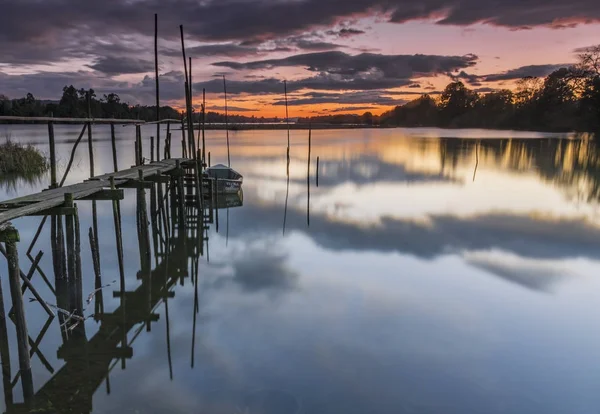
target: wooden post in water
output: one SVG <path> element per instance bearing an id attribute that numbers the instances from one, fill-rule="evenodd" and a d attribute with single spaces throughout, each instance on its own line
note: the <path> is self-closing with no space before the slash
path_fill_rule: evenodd
<path id="1" fill-rule="evenodd" d="M 212 166 L 211 165 L 211 154 L 212 153 L 208 152 L 208 167 Z"/>
<path id="2" fill-rule="evenodd" d="M 319 183 L 319 156 L 317 156 L 316 167 L 316 186 L 318 189 Z"/>
<path id="3" fill-rule="evenodd" d="M 159 80 L 158 55 L 158 16 L 159 15 L 155 14 L 155 29 L 154 44 L 155 66 L 155 72 L 156 94 L 156 110 L 157 132 L 156 130 L 157 148 L 156 156 L 157 161 L 160 161 L 160 115 Z"/>
<path id="4" fill-rule="evenodd" d="M 57 173 L 56 162 L 55 143 L 54 130 L 54 126 L 52 122 L 48 122 L 49 148 L 50 146 L 50 163 L 51 181 L 51 185 L 50 183 L 51 188 L 55 188 L 57 185 Z"/>
<path id="5" fill-rule="evenodd" d="M 225 110 L 225 121 L 226 137 L 227 149 L 228 163 L 228 167 L 230 167 L 230 151 L 228 127 L 228 111 L 227 100 L 226 79 L 224 74 L 223 77 L 224 92 Z"/>
<path id="6" fill-rule="evenodd" d="M 154 160 L 154 136 L 151 136 L 150 139 L 151 157 L 151 162 L 155 161 Z"/>
<path id="7" fill-rule="evenodd" d="M 75 286 L 77 277 L 76 275 L 75 236 L 75 230 L 74 215 L 67 215 L 65 218 L 66 222 L 65 229 L 66 227 L 67 259 L 67 273 L 69 289 L 70 304 L 71 308 L 75 307 L 78 301 L 77 298 Z M 73 193 L 64 193 L 64 206 L 68 208 L 73 206 Z"/>
<path id="8" fill-rule="evenodd" d="M 117 255 L 119 270 L 121 288 L 124 292 L 125 281 L 123 255 L 123 250 L 120 218 L 119 205 L 118 206 L 119 200 L 113 200 L 113 211 L 114 225 L 116 241 L 117 251 Z M 109 180 L 112 191 L 116 189 L 115 183 L 114 176 L 110 176 Z"/>
<path id="9" fill-rule="evenodd" d="M 206 157 L 205 136 L 205 132 L 206 110 L 206 93 L 205 88 L 203 88 L 203 92 L 202 113 L 202 163 L 203 169 L 206 165 Z"/>
<path id="10" fill-rule="evenodd" d="M 10 355 L 10 349 L 9 345 L 4 302 L 1 279 L 0 277 L 0 360 L 2 368 L 3 388 L 6 407 L 13 404 L 13 396 L 11 383 L 12 379 Z"/>
<path id="11" fill-rule="evenodd" d="M 5 244 L 8 267 L 8 274 L 14 313 L 14 322 L 16 327 L 18 352 L 19 358 L 19 366 L 24 397 L 26 401 L 33 397 L 34 393 L 31 369 L 31 365 L 28 342 L 28 334 L 23 299 L 20 282 L 20 272 L 18 252 L 16 243 L 19 241 L 19 234 L 9 222 L 2 230 L 2 240 Z"/>
<path id="12" fill-rule="evenodd" d="M 170 158 L 171 156 L 170 148 L 171 142 L 170 123 L 171 122 L 167 122 L 166 140 L 168 140 L 165 143 L 165 150 L 164 152 L 165 156 L 163 157 L 167 158 Z M 168 153 L 168 157 L 167 155 Z"/>
<path id="13" fill-rule="evenodd" d="M 311 138 L 312 128 L 310 123 L 309 126 L 308 147 L 308 151 L 307 174 L 307 225 L 310 226 L 310 171 L 311 149 Z"/>
<path id="14" fill-rule="evenodd" d="M 88 138 L 88 150 L 89 154 L 90 172 L 90 177 L 94 177 L 94 165 L 93 144 L 93 139 L 92 126 L 91 122 L 88 122 L 87 126 Z"/>
<path id="15" fill-rule="evenodd" d="M 285 108 L 286 117 L 287 135 L 287 166 L 286 168 L 288 177 L 289 177 L 290 159 L 290 137 L 289 116 L 288 111 L 287 90 L 287 83 L 284 79 L 284 86 Z"/>
<path id="16" fill-rule="evenodd" d="M 113 123 L 110 124 L 111 134 L 112 155 L 113 157 L 113 167 L 115 172 L 118 171 L 117 155 L 116 148 L 116 143 L 115 128 Z"/>
<path id="17" fill-rule="evenodd" d="M 219 188 L 218 186 L 219 182 L 218 178 L 215 177 L 214 184 L 215 182 L 215 201 L 214 205 L 216 218 L 216 231 L 218 234 L 219 230 L 219 213 L 218 209 L 219 195 Z"/>
<path id="18" fill-rule="evenodd" d="M 140 124 L 136 124 L 136 131 L 138 147 L 138 157 L 139 157 L 137 166 L 138 165 L 142 165 L 144 160 L 143 153 L 143 146 L 142 141 L 141 126 Z"/>
<path id="19" fill-rule="evenodd" d="M 182 137 L 182 158 L 186 158 L 187 156 L 186 152 L 185 137 L 185 131 L 184 114 L 182 113 L 181 125 Z"/>

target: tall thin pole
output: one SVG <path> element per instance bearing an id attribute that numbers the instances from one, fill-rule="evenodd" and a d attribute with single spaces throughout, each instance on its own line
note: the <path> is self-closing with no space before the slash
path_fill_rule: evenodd
<path id="1" fill-rule="evenodd" d="M 111 134 L 111 144 L 112 148 L 113 164 L 114 172 L 117 172 L 118 170 L 117 156 L 116 149 L 116 144 L 115 127 L 113 123 L 110 124 Z"/>
<path id="2" fill-rule="evenodd" d="M 90 172 L 90 177 L 94 177 L 94 157 L 93 150 L 92 125 L 90 121 L 88 121 L 88 150 L 89 154 Z M 91 93 L 89 90 L 87 94 L 88 106 L 88 119 L 92 119 L 91 106 Z"/>
<path id="3" fill-rule="evenodd" d="M 308 152 L 307 175 L 307 225 L 310 226 L 310 172 L 311 150 L 311 137 L 312 129 L 310 123 L 309 125 L 308 148 Z"/>
<path id="4" fill-rule="evenodd" d="M 193 116 L 192 118 L 193 110 L 193 94 L 192 71 L 192 59 L 193 58 L 189 57 L 189 104 L 188 102 L 189 107 L 188 112 L 189 122 L 188 122 L 191 127 L 190 132 L 188 135 L 189 139 L 189 151 L 194 159 L 197 156 L 196 151 L 195 137 L 193 131 Z"/>
<path id="5" fill-rule="evenodd" d="M 206 156 L 205 137 L 205 131 L 206 109 L 206 92 L 204 88 L 203 91 L 202 112 L 202 165 L 205 166 L 206 162 Z"/>
<path id="6" fill-rule="evenodd" d="M 287 136 L 288 156 L 289 157 L 290 138 L 289 123 L 288 105 L 287 92 L 287 83 L 284 79 L 284 88 L 285 106 L 286 116 Z"/>
<path id="7" fill-rule="evenodd" d="M 225 75 L 223 75 L 224 92 L 225 108 L 225 123 L 226 133 L 227 147 L 228 163 L 229 168 L 230 166 L 230 147 L 229 143 L 228 122 L 228 116 L 227 97 L 226 82 Z"/>
<path id="8" fill-rule="evenodd" d="M 158 55 L 158 16 L 159 15 L 155 14 L 155 34 L 154 43 L 155 65 L 155 72 L 156 94 L 156 119 L 157 123 L 156 140 L 156 145 L 157 161 L 160 161 L 160 115 L 159 80 Z"/>
<path id="9" fill-rule="evenodd" d="M 49 140 L 50 152 L 50 156 L 51 178 L 51 188 L 55 188 L 57 185 L 56 157 L 55 152 L 55 147 L 54 128 L 53 123 L 49 121 L 48 126 Z"/>
<path id="10" fill-rule="evenodd" d="M 288 177 L 289 177 L 290 158 L 290 136 L 289 117 L 288 110 L 287 89 L 287 83 L 284 79 L 284 87 L 285 107 L 286 115 L 287 137 L 287 162 L 286 169 Z"/>

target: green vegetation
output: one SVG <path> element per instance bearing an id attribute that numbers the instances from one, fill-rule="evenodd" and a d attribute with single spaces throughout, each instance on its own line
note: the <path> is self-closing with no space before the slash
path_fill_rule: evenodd
<path id="1" fill-rule="evenodd" d="M 12 141 L 7 137 L 6 142 L 0 145 L 0 174 L 2 174 L 2 179 L 12 180 L 16 177 L 24 178 L 30 180 L 34 179 L 48 170 L 49 166 L 45 156 L 37 149 L 31 145 L 23 145 Z"/>

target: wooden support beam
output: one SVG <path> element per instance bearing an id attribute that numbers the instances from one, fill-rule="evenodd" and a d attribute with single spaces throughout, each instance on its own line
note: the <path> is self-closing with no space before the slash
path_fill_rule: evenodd
<path id="1" fill-rule="evenodd" d="M 59 215 L 70 216 L 75 214 L 77 210 L 73 207 L 54 207 L 45 210 L 39 211 L 24 215 L 25 216 L 40 216 L 55 215 Z"/>
<path id="2" fill-rule="evenodd" d="M 124 200 L 124 191 L 121 189 L 111 190 L 113 189 L 102 189 L 96 193 L 85 197 L 79 198 L 79 200 Z"/>
<path id="3" fill-rule="evenodd" d="M 155 183 L 148 181 L 141 181 L 141 182 L 137 180 L 131 180 L 127 182 L 119 185 L 118 186 L 119 188 L 123 188 L 144 189 L 148 189 L 153 187 Z"/>

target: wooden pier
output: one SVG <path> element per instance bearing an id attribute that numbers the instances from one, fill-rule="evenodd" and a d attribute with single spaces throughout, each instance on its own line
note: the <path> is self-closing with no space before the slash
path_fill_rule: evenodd
<path id="1" fill-rule="evenodd" d="M 67 215 L 72 212 L 65 207 L 65 194 L 71 194 L 73 200 L 110 200 L 123 198 L 123 191 L 111 189 L 110 177 L 113 177 L 116 188 L 126 187 L 139 182 L 140 171 L 144 179 L 151 180 L 160 175 L 168 173 L 189 164 L 190 160 L 186 159 L 168 159 L 160 161 L 94 177 L 84 182 L 68 186 L 50 189 L 38 193 L 0 202 L 0 224 L 23 216 L 36 215 L 62 214 Z"/>

